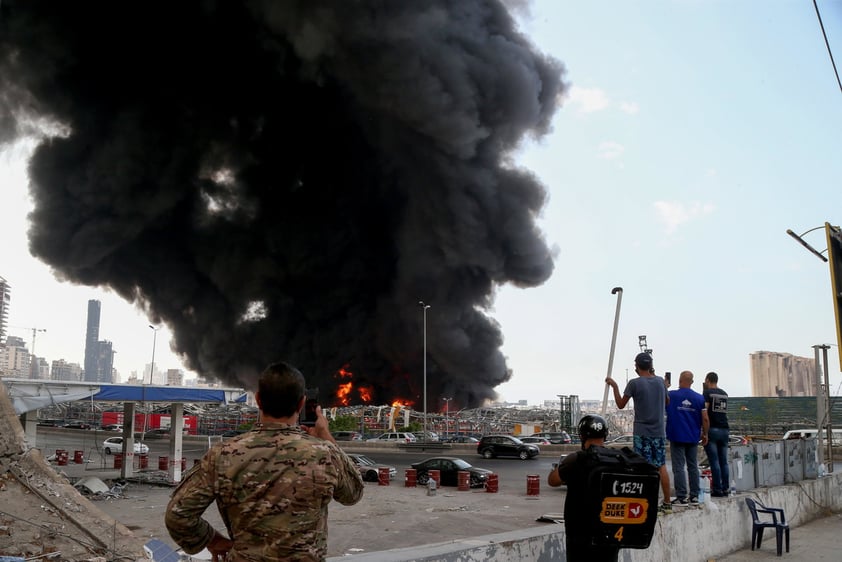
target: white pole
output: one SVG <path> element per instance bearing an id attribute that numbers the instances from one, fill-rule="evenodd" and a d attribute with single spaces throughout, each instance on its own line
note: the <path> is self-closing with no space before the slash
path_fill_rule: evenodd
<path id="1" fill-rule="evenodd" d="M 617 336 L 620 310 L 623 291 L 622 287 L 614 287 L 611 292 L 618 295 L 614 322 L 612 338 L 609 357 L 607 375 L 608 379 L 612 376 L 613 362 Z M 606 412 L 609 390 L 609 384 L 605 384 L 603 401 L 601 411 L 602 416 L 604 416 Z"/>

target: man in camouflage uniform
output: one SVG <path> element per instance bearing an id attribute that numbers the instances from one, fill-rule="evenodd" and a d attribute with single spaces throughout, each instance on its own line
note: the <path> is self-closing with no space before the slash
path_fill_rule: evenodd
<path id="1" fill-rule="evenodd" d="M 321 561 L 326 558 L 328 505 L 332 497 L 344 505 L 353 505 L 361 499 L 364 485 L 356 466 L 337 446 L 328 429 L 328 422 L 318 407 L 315 427 L 306 428 L 298 426 L 298 415 L 305 402 L 305 383 L 301 372 L 286 363 L 276 363 L 268 367 L 260 376 L 255 397 L 261 414 L 259 423 L 250 431 L 212 448 L 176 489 L 168 505 L 164 521 L 172 538 L 186 553 L 193 554 L 207 547 L 215 561 L 225 559 L 234 561 L 261 560 Z M 201 515 L 215 500 L 228 532 L 227 538 L 213 528 Z"/>

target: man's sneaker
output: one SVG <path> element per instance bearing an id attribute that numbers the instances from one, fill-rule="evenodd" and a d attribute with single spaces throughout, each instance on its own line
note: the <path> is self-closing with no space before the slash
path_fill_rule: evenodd
<path id="1" fill-rule="evenodd" d="M 689 504 L 692 506 L 696 506 L 700 505 L 699 502 L 699 500 L 697 496 L 690 496 L 689 500 Z"/>
<path id="2" fill-rule="evenodd" d="M 671 505 L 677 507 L 687 507 L 688 505 L 688 500 L 685 498 L 676 498 L 676 499 L 672 501 Z M 692 497 L 690 502 L 691 504 L 692 502 Z"/>
<path id="3" fill-rule="evenodd" d="M 660 504 L 659 508 L 658 509 L 659 514 L 663 514 L 664 515 L 668 514 L 672 514 L 672 505 L 669 503 L 663 502 L 665 503 Z"/>

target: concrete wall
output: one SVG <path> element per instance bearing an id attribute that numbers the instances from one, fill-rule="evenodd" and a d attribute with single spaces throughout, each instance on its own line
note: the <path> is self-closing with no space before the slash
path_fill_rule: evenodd
<path id="1" fill-rule="evenodd" d="M 842 474 L 833 474 L 822 478 L 767 488 L 759 488 L 735 497 L 718 499 L 700 509 L 689 508 L 659 518 L 651 545 L 647 550 L 622 550 L 619 557 L 622 562 L 641 562 L 655 560 L 680 560 L 690 562 L 701 562 L 750 547 L 751 518 L 744 499 L 751 496 L 767 506 L 783 508 L 791 527 L 797 527 L 832 511 L 842 510 Z M 417 547 L 354 555 L 353 559 L 358 562 L 477 562 L 481 561 L 510 562 L 544 562 L 565 560 L 564 533 L 562 526 L 550 524 L 547 526 Z M 346 557 L 332 557 L 329 561 L 338 562 Z M 766 541 L 773 540 L 767 531 Z"/>

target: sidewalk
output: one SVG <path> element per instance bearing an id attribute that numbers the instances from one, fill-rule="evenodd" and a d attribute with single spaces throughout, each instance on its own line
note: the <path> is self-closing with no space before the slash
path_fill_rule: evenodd
<path id="1" fill-rule="evenodd" d="M 810 562 L 817 561 L 840 561 L 840 533 L 842 533 L 842 514 L 837 513 L 820 518 L 790 530 L 790 553 L 786 552 L 785 541 L 781 560 Z M 717 562 L 738 562 L 776 559 L 776 541 L 774 529 L 766 529 L 763 536 L 761 549 L 753 551 L 749 548 L 716 559 Z"/>

